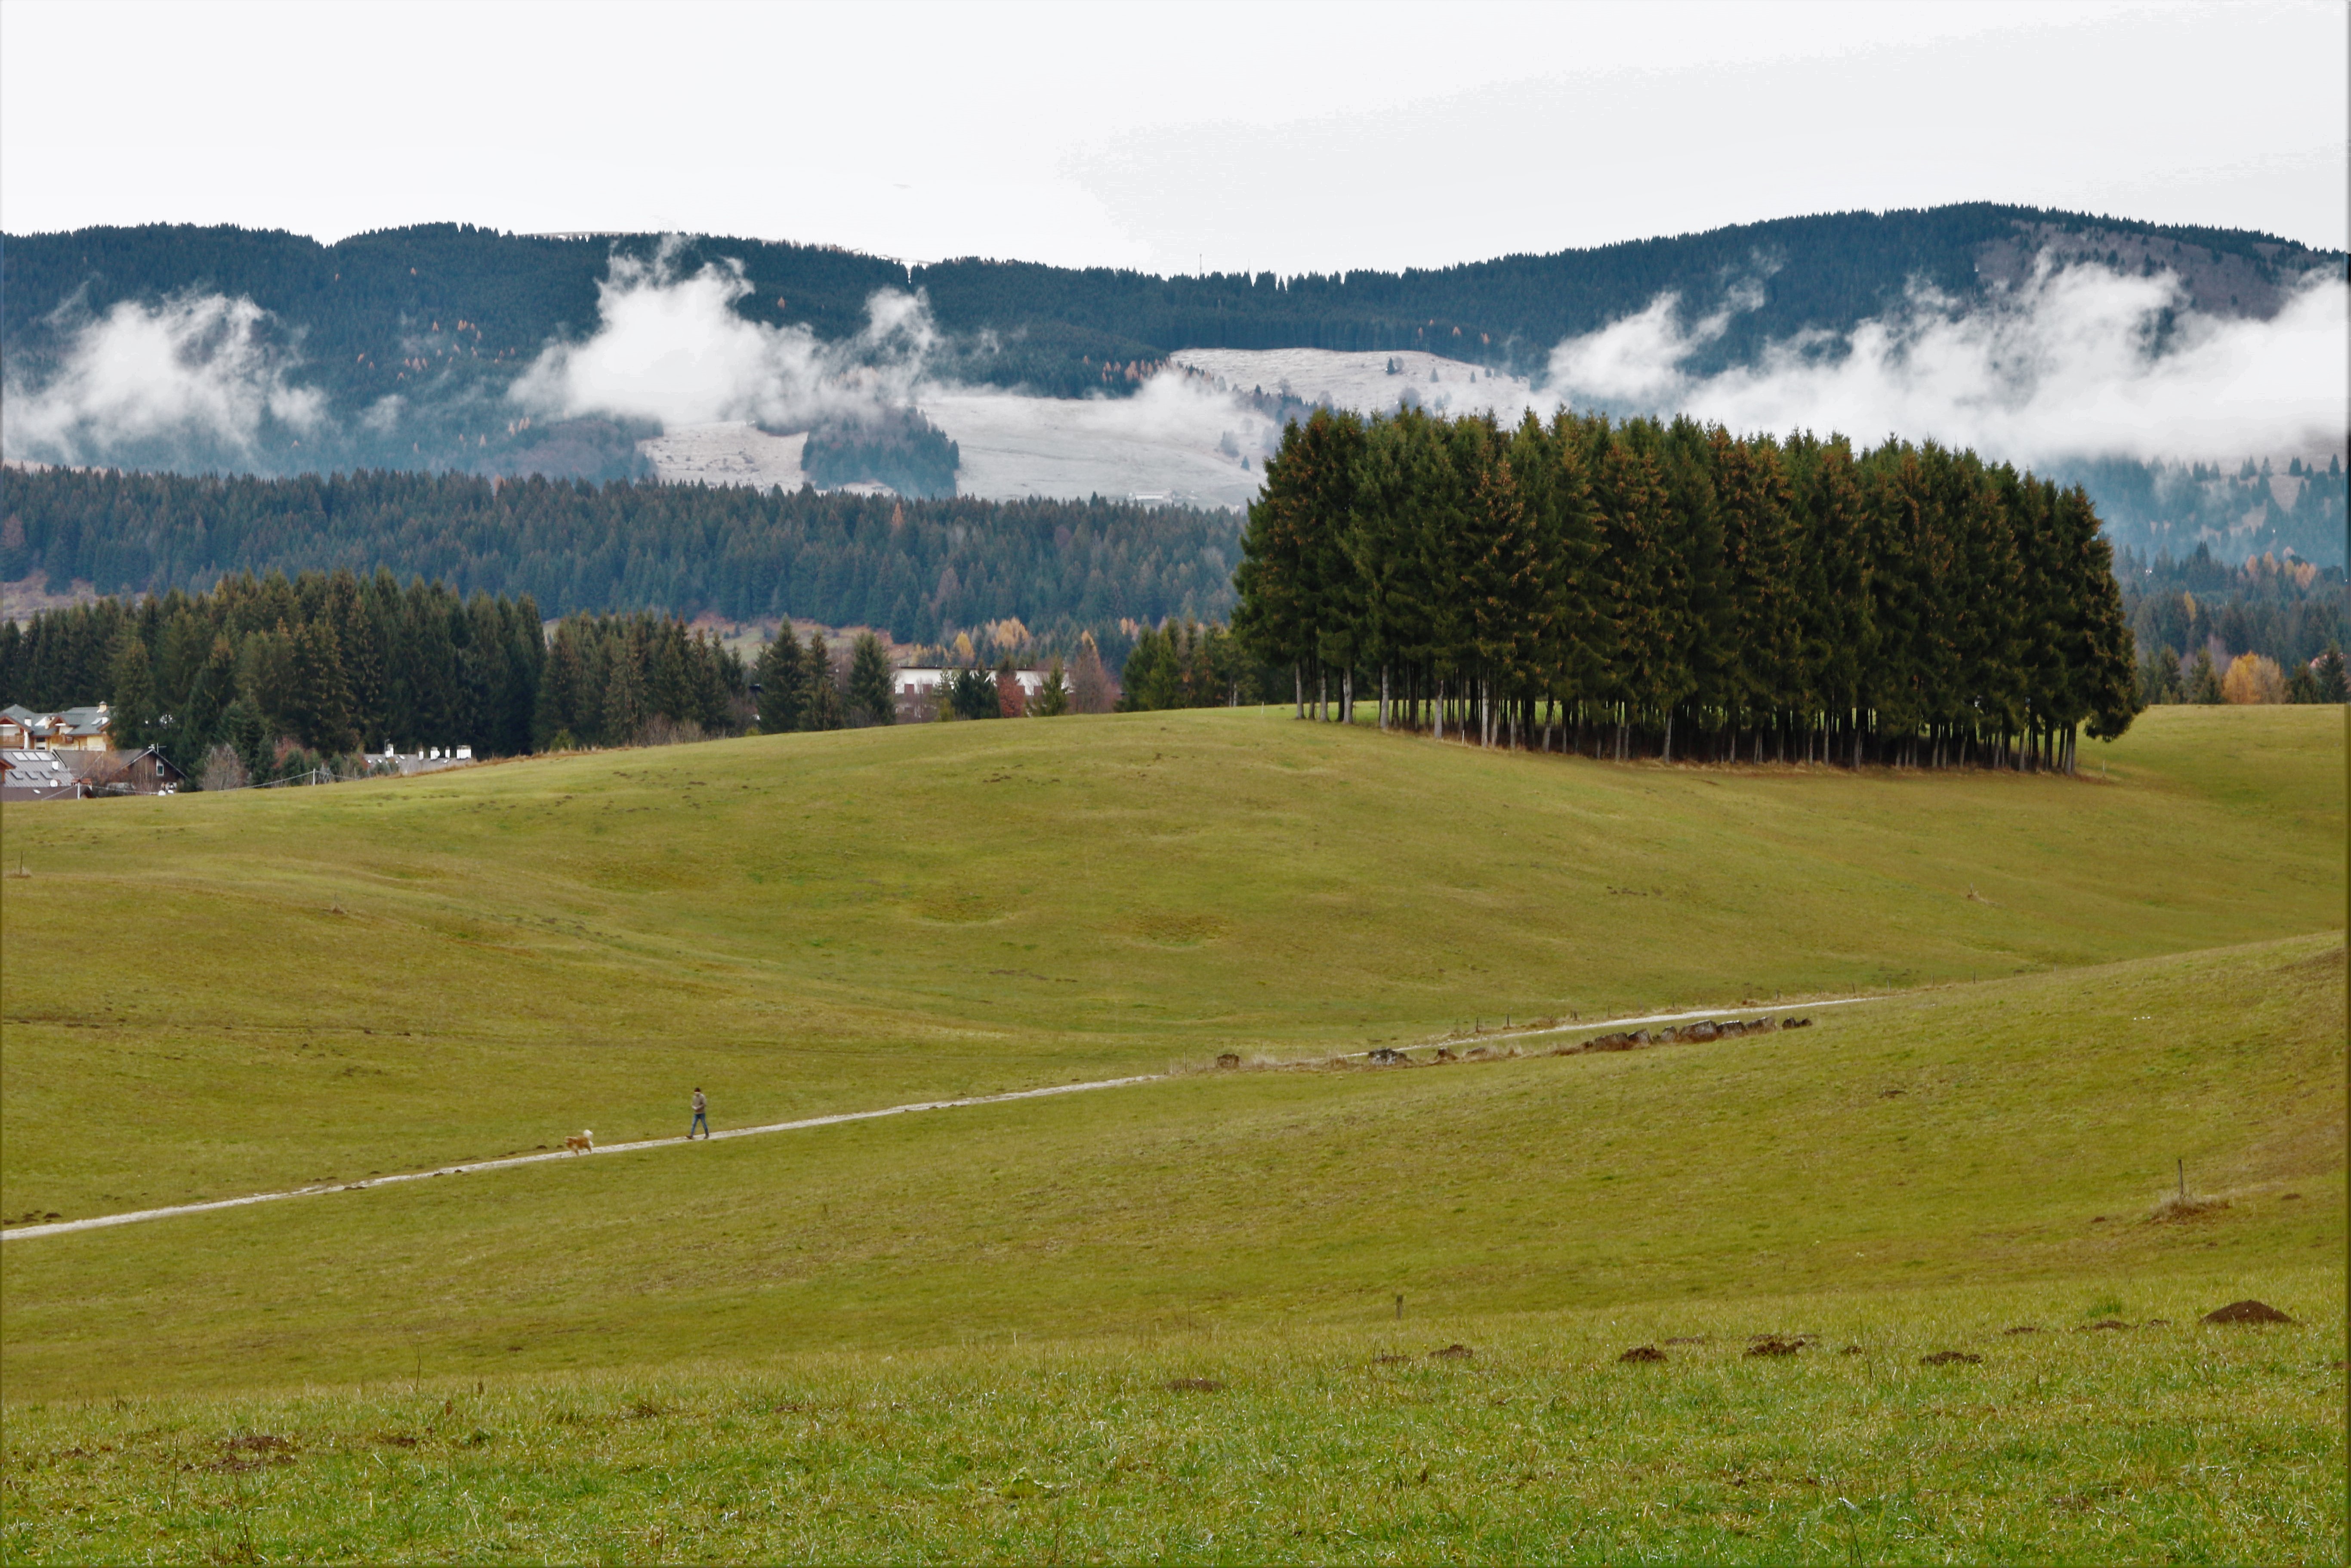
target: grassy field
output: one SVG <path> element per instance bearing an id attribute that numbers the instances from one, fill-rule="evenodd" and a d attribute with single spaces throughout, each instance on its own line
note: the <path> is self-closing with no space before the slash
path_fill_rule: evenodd
<path id="1" fill-rule="evenodd" d="M 2343 1517 L 2344 948 L 2330 936 L 1959 987 L 1822 1016 L 1812 1029 L 1716 1044 L 1420 1068 L 1207 1073 L 1101 1094 L 622 1155 L 10 1244 L 5 1282 L 6 1551 L 11 1560 L 982 1558 L 1722 1558 L 2339 1560 Z M 2199 1313 L 2249 1294 L 2283 1307 L 2298 1327 L 2210 1329 Z M 2219 1208 L 2158 1218 L 2176 1156 Z M 1792 1357 L 1746 1356 L 1762 1333 L 1814 1336 Z M 1664 1364 L 1618 1364 L 1633 1344 L 1662 1346 Z"/>
<path id="2" fill-rule="evenodd" d="M 2331 936 L 1933 991 L 1823 1015 L 1811 1029 L 1708 1045 L 1418 1068 L 1200 1073 L 1113 1091 L 512 1169 L 9 1244 L 0 1373 L 13 1398 L 374 1381 L 402 1375 L 622 1367 L 823 1348 L 882 1351 L 1270 1323 L 1360 1325 L 1385 1320 L 1400 1292 L 1416 1321 L 1562 1307 L 2046 1279 L 2116 1281 L 2190 1266 L 2205 1274 L 2340 1261 L 2345 1240 L 2343 944 Z M 2179 1161 L 2232 1207 L 2194 1225 L 2143 1224 Z"/>
<path id="3" fill-rule="evenodd" d="M 6 1207 L 88 1211 L 526 1147 L 587 1121 L 605 1137 L 680 1130 L 683 1087 L 712 1086 L 724 1123 L 1185 1064 L 1228 1047 L 1296 1058 L 1430 1037 L 1479 1014 L 1605 1013 L 1767 993 L 1901 988 L 1793 1031 L 1650 1050 L 1419 1066 L 1188 1071 L 1124 1089 L 552 1163 L 7 1244 L 0 1284 L 0 1549 L 10 1561 L 991 1559 L 2343 1560 L 2346 1070 L 2340 716 L 2161 709 L 2084 780 L 1605 767 L 1467 752 L 1227 713 L 795 738 L 516 765 L 402 785 L 8 815 L 4 954 Z M 2291 1312 L 2294 1326 L 2206 1328 L 2200 1312 L 2252 1295 Z M 1743 1354 L 1762 1333 L 1811 1336 L 1784 1358 Z M 2207 1207 L 2168 1213 L 2177 1160 Z"/>
<path id="4" fill-rule="evenodd" d="M 0 1217 L 87 1215 L 527 1151 L 588 1125 L 609 1140 L 683 1130 L 684 1092 L 701 1082 L 729 1124 L 1161 1068 L 1222 1051 L 1311 1051 L 1424 1039 L 1483 1018 L 1610 1013 L 1986 977 L 2340 928 L 2344 913 L 2342 726 L 2333 709 L 2158 708 L 2084 779 L 1619 766 L 1487 753 L 1248 713 L 1204 712 L 790 737 L 520 763 L 407 781 L 164 800 L 6 808 L 0 913 Z"/>
<path id="5" fill-rule="evenodd" d="M 2341 1562 L 2345 1526 L 2340 1327 L 2203 1328 L 2191 1322 L 2215 1293 L 2169 1278 L 2105 1294 L 2051 1289 L 1924 1291 L 1896 1298 L 1804 1297 L 1480 1321 L 1466 1358 L 1431 1358 L 1428 1329 L 1170 1335 L 1132 1343 L 867 1356 L 802 1354 L 758 1370 L 730 1364 L 651 1375 L 403 1381 L 353 1393 L 223 1401 L 144 1398 L 69 1410 L 11 1407 L 6 1439 L 5 1550 L 9 1561 L 1109 1561 Z M 2339 1268 L 2264 1276 L 2261 1287 L 2339 1325 L 2345 1305 Z M 1756 1328 L 1819 1330 L 1821 1343 L 1781 1359 L 1744 1354 Z M 1664 1364 L 1621 1364 L 1616 1356 L 1668 1327 L 1707 1343 L 1667 1345 Z M 1982 1361 L 1923 1366 L 1921 1356 L 1953 1348 Z M 2129 1312 L 2130 1329 L 2085 1329 Z"/>

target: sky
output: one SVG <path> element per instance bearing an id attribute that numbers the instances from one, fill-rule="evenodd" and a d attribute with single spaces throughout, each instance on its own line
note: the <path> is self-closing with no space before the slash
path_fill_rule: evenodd
<path id="1" fill-rule="evenodd" d="M 14 234 L 159 220 L 281 228 L 327 240 L 370 229 L 453 219 L 510 231 L 693 232 L 823 243 L 915 261 L 976 255 L 1168 272 L 1387 269 L 1577 247 L 1807 213 L 1995 201 L 2179 224 L 2252 228 L 2330 249 L 2351 245 L 2351 9 L 2340 4 L 1207 5 L 364 4 L 5 4 L 0 5 L 0 228 Z"/>

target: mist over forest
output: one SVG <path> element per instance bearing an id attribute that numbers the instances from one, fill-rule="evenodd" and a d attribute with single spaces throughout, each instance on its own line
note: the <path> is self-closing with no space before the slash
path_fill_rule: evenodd
<path id="1" fill-rule="evenodd" d="M 327 245 L 286 233 L 159 225 L 0 237 L 0 347 L 7 393 L 0 434 L 11 462 L 273 476 L 378 469 L 605 481 L 662 476 L 643 445 L 668 432 L 727 423 L 809 439 L 787 484 L 883 486 L 915 498 L 970 494 L 971 441 L 930 416 L 951 402 L 1012 429 L 1102 401 L 1134 407 L 1119 432 L 1143 443 L 1123 489 L 1078 468 L 1013 476 L 997 495 L 1186 498 L 1187 480 L 1155 478 L 1155 451 L 1239 465 L 1208 506 L 1253 491 L 1252 460 L 1299 407 L 1287 388 L 1181 373 L 1170 357 L 1188 350 L 1436 355 L 1468 372 L 1500 418 L 1525 408 L 1693 416 L 1742 432 L 1840 431 L 1865 443 L 1891 434 L 1973 448 L 2088 489 L 2113 542 L 2147 557 L 2286 555 L 2337 566 L 2345 556 L 2344 256 L 2260 235 L 1975 204 L 1925 211 L 1808 216 L 1601 247 L 1398 273 L 1169 277 L 969 257 L 916 266 L 831 247 L 703 236 L 509 235 L 453 224 L 381 231 Z M 1399 383 L 1390 407 L 1430 390 Z"/>

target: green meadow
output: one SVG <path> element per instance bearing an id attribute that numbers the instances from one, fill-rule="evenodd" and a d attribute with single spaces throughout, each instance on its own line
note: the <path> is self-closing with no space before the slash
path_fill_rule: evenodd
<path id="1" fill-rule="evenodd" d="M 1619 766 L 1468 749 L 1252 712 L 1204 711 L 794 736 L 521 762 L 404 781 L 7 811 L 0 894 L 0 1217 L 97 1214 L 530 1150 L 587 1127 L 607 1141 L 684 1131 L 686 1092 L 699 1082 L 731 1125 L 1249 1056 L 1353 1051 L 1533 1017 L 1585 1018 L 1969 981 L 2341 928 L 2344 914 L 2342 725 L 2335 710 L 2157 708 L 2080 778 Z"/>
<path id="2" fill-rule="evenodd" d="M 6 1243 L 0 1299 L 9 1560 L 2343 1560 L 2345 1210 L 2344 721 L 2338 709 L 2156 709 L 2076 778 L 1594 765 L 1214 712 L 805 736 L 528 761 L 398 783 L 7 811 L 0 908 L 0 1208 L 73 1217 L 532 1150 L 587 1124 L 603 1140 L 680 1132 L 696 1082 L 725 1125 L 1144 1071 L 1168 1076 L 1117 1089 L 529 1166 Z M 1500 1035 L 1496 1029 L 1773 998 L 1873 997 L 1810 1011 L 1811 1028 L 1616 1054 L 1549 1054 L 1591 1031 Z M 1483 1026 L 1496 1058 L 1429 1066 L 1431 1041 Z M 2205 1326 L 2202 1312 L 2252 1296 L 2291 1324 Z M 1409 1068 L 1332 1060 L 1377 1042 L 1415 1049 Z"/>

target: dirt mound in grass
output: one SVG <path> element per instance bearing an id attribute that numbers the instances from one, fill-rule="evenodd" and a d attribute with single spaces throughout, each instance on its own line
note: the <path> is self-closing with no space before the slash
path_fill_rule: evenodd
<path id="1" fill-rule="evenodd" d="M 222 1444 L 223 1455 L 204 1466 L 183 1465 L 182 1469 L 202 1469 L 230 1473 L 246 1472 L 271 1465 L 284 1465 L 293 1463 L 292 1442 L 274 1434 L 259 1433 L 231 1437 Z"/>
<path id="2" fill-rule="evenodd" d="M 1621 1364 L 1663 1363 L 1667 1358 L 1663 1352 L 1654 1345 L 1640 1345 L 1627 1349 L 1615 1359 Z"/>
<path id="3" fill-rule="evenodd" d="M 2075 1332 L 2126 1331 L 2133 1326 L 2120 1320 L 2110 1318 L 2095 1322 L 2079 1326 Z"/>
<path id="4" fill-rule="evenodd" d="M 1748 1357 L 1782 1357 L 1795 1354 L 1804 1346 L 1802 1340 L 1786 1340 L 1774 1336 L 1766 1336 L 1750 1344 L 1744 1354 Z"/>
<path id="5" fill-rule="evenodd" d="M 2205 1314 L 2200 1321 L 2211 1324 L 2267 1323 L 2292 1323 L 2295 1321 L 2283 1312 L 2258 1300 L 2248 1299 L 2231 1303 Z"/>
<path id="6" fill-rule="evenodd" d="M 1958 1364 L 1979 1364 L 1983 1361 L 1982 1355 L 1953 1350 L 1943 1350 L 1920 1357 L 1920 1365 L 1939 1365 Z"/>
<path id="7" fill-rule="evenodd" d="M 1470 1358 L 1474 1354 L 1468 1346 L 1456 1343 L 1429 1353 L 1430 1359 L 1459 1360 Z"/>

